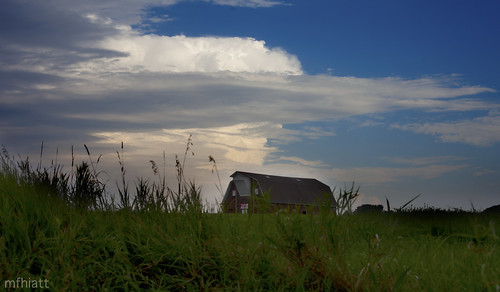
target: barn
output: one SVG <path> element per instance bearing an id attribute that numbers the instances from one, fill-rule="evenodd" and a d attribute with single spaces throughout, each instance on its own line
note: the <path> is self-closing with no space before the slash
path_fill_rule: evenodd
<path id="1" fill-rule="evenodd" d="M 318 212 L 320 206 L 327 206 L 333 213 L 335 210 L 335 200 L 332 192 L 329 186 L 315 179 L 307 178 L 288 177 L 255 173 L 236 171 L 231 175 L 232 179 L 227 188 L 222 203 L 223 210 L 228 213 L 251 213 L 274 212 L 279 210 L 283 210 L 305 214 L 309 212 Z"/>

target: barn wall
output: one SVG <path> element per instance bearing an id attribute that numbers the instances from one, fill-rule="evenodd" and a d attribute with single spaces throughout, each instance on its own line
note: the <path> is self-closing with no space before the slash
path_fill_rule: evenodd
<path id="1" fill-rule="evenodd" d="M 258 213 L 272 213 L 282 211 L 280 212 L 293 213 L 299 213 L 314 214 L 319 213 L 320 208 L 318 206 L 302 205 L 288 204 L 284 204 L 274 203 L 269 206 L 260 206 L 254 202 L 251 201 L 252 197 L 246 196 L 239 196 L 238 194 L 234 197 L 230 197 L 226 202 L 224 211 L 227 213 L 242 213 L 241 204 L 248 204 L 247 212 Z M 332 208 L 332 213 L 335 210 Z"/>
<path id="2" fill-rule="evenodd" d="M 316 213 L 320 212 L 318 206 L 300 205 L 290 204 L 286 204 L 274 203 L 276 204 L 271 204 L 271 212 L 277 212 L 279 211 L 291 213 L 301 213 L 306 212 L 307 214 L 312 213 Z"/>
<path id="3" fill-rule="evenodd" d="M 225 201 L 223 206 L 224 210 L 224 212 L 229 213 L 242 213 L 242 209 L 247 210 L 247 212 L 250 212 L 251 205 L 250 200 L 251 196 L 240 196 L 240 195 L 235 185 L 236 184 L 231 184 L 229 190 L 228 196 Z M 232 196 L 233 191 L 237 192 L 236 193 L 236 196 Z M 244 209 L 245 205 L 246 205 L 247 209 Z"/>

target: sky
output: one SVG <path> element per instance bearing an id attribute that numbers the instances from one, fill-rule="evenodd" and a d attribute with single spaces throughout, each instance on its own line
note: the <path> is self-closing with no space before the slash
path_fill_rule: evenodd
<path id="1" fill-rule="evenodd" d="M 78 161 L 88 160 L 83 144 L 88 146 L 94 160 L 102 154 L 98 167 L 110 190 L 116 187 L 120 170 L 116 151 L 124 144 L 123 155 L 127 178 L 132 184 L 139 176 L 155 180 L 149 160 L 165 166 L 163 173 L 175 184 L 175 155 L 186 156 L 185 175 L 202 187 L 203 198 L 209 203 L 220 202 L 223 195 L 215 188 L 219 183 L 208 156 L 215 157 L 223 191 L 236 170 L 278 175 L 315 178 L 338 190 L 354 182 L 361 189 L 357 204 L 385 204 L 387 198 L 393 207 L 401 206 L 418 194 L 413 207 L 430 206 L 442 208 L 484 209 L 500 202 L 500 33 L 499 2 L 495 0 L 467 1 L 356 1 L 215 0 L 197 1 L 168 0 L 122 1 L 99 0 L 79 1 L 48 0 L 40 1 L 4 0 L 0 12 L 0 142 L 13 155 L 49 166 L 56 158 L 69 172 L 72 144 Z M 191 136 L 193 145 L 186 151 L 187 138 Z M 40 160 L 40 149 L 43 141 L 43 154 Z"/>

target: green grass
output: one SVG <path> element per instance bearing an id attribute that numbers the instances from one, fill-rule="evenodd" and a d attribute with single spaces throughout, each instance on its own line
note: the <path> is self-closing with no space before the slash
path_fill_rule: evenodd
<path id="1" fill-rule="evenodd" d="M 447 213 L 433 214 L 425 217 L 404 213 L 363 214 L 338 216 L 333 214 L 313 215 L 273 214 L 261 215 L 198 214 L 191 212 L 180 213 L 88 210 L 69 208 L 62 201 L 51 200 L 0 175 L 0 259 L 2 280 L 19 278 L 48 279 L 50 288 L 56 290 L 101 290 L 105 288 L 180 290 L 208 290 L 216 288 L 235 290 L 320 290 L 326 289 L 380 291 L 402 290 L 459 291 L 498 291 L 500 284 L 500 258 L 498 234 L 498 216 L 492 215 Z"/>
<path id="2" fill-rule="evenodd" d="M 500 215 L 428 209 L 395 212 L 339 215 L 325 212 L 320 214 L 233 214 L 211 213 L 198 204 L 199 189 L 181 186 L 178 193 L 162 189 L 158 183 L 151 192 L 144 192 L 145 197 L 154 196 L 173 205 L 154 208 L 147 204 L 157 202 L 145 199 L 146 208 L 126 206 L 120 208 L 107 204 L 101 209 L 92 204 L 81 207 L 81 202 L 74 204 L 71 196 L 57 195 L 43 186 L 23 177 L 11 162 L 2 166 L 0 173 L 0 284 L 3 290 L 5 280 L 26 279 L 47 279 L 50 290 L 102 291 L 106 289 L 133 290 L 192 290 L 295 291 L 316 290 L 368 291 L 500 291 Z M 66 189 L 75 191 L 71 184 Z M 90 182 L 96 182 L 91 178 L 85 178 Z M 97 185 L 90 183 L 91 189 Z"/>

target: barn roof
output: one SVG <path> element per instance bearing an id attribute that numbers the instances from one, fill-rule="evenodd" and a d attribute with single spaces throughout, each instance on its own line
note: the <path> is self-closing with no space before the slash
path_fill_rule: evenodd
<path id="1" fill-rule="evenodd" d="M 315 179 L 309 178 L 288 177 L 255 173 L 237 171 L 230 176 L 234 178 L 237 174 L 254 179 L 257 183 L 261 192 L 269 192 L 271 203 L 313 205 L 323 202 L 325 198 L 325 194 L 329 196 L 332 204 L 334 204 L 333 196 L 329 186 Z"/>

